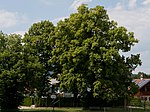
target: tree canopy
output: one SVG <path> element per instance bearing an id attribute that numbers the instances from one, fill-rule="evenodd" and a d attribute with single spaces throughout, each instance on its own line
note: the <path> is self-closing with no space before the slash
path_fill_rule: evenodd
<path id="1" fill-rule="evenodd" d="M 139 65 L 142 63 L 139 58 L 140 54 L 132 54 L 128 57 L 122 54 L 122 52 L 129 52 L 134 44 L 139 42 L 134 36 L 134 32 L 128 32 L 126 28 L 122 26 L 118 26 L 116 22 L 110 20 L 106 10 L 102 6 L 98 6 L 89 9 L 86 5 L 83 5 L 78 8 L 78 12 L 70 15 L 71 16 L 63 21 L 59 21 L 55 29 L 55 34 L 53 38 L 54 46 L 55 46 L 52 52 L 52 57 L 49 62 L 54 65 L 59 65 L 62 67 L 60 73 L 60 78 L 61 86 L 64 90 L 69 91 L 74 91 L 84 93 L 87 91 L 87 88 L 91 88 L 91 93 L 92 91 L 94 97 L 100 97 L 100 98 L 108 101 L 116 98 L 121 97 L 129 93 L 128 86 L 132 86 L 132 81 L 130 76 L 132 71 Z"/>
<path id="2" fill-rule="evenodd" d="M 13 34 L 9 35 L 3 34 L 1 31 L 0 36 L 0 101 L 1 109 L 8 109 L 17 108 L 20 103 L 22 100 L 22 95 L 20 92 L 22 89 L 23 88 L 21 80 L 22 74 L 20 73 L 19 64 L 22 60 L 22 51 L 21 36 L 19 35 Z"/>
<path id="3" fill-rule="evenodd" d="M 51 54 L 52 46 L 49 41 L 49 37 L 50 39 L 53 33 L 54 27 L 54 26 L 51 22 L 44 20 L 46 21 L 40 21 L 42 22 L 35 23 L 30 27 L 28 32 L 25 35 L 24 40 L 23 38 L 24 46 L 24 57 L 25 61 L 24 66 L 26 66 L 26 79 L 25 81 L 29 82 L 29 89 L 33 88 L 31 89 L 33 90 L 29 90 L 33 92 L 35 88 L 39 90 L 39 95 L 44 95 L 44 94 L 40 92 L 44 92 L 47 85 L 46 84 L 48 83 L 46 79 L 46 76 L 50 70 L 51 66 L 51 65 L 48 64 L 48 60 L 51 58 Z"/>
<path id="4" fill-rule="evenodd" d="M 1 108 L 4 109 L 9 109 L 18 108 L 18 104 L 19 106 L 23 97 L 21 95 L 25 94 L 26 95 L 33 96 L 37 95 L 40 97 L 45 94 L 48 90 L 44 90 L 47 86 L 48 82 L 47 81 L 46 76 L 52 65 L 48 65 L 48 61 L 51 57 L 51 51 L 52 47 L 49 41 L 49 39 L 51 36 L 54 29 L 54 27 L 52 23 L 48 21 L 40 21 L 42 22 L 35 23 L 30 27 L 28 32 L 25 34 L 23 40 L 20 35 L 13 34 L 9 35 L 1 33 L 0 34 L 0 89 L 0 100 Z"/>

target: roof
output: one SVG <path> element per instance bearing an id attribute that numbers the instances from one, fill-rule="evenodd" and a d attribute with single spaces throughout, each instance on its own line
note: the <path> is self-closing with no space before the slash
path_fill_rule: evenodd
<path id="1" fill-rule="evenodd" d="M 131 82 L 135 82 L 139 87 L 140 88 L 141 88 L 150 82 L 150 79 L 135 79 Z"/>

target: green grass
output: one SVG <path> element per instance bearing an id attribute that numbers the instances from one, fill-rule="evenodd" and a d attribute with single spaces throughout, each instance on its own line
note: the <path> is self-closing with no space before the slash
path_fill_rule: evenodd
<path id="1" fill-rule="evenodd" d="M 36 108 L 34 109 L 22 109 L 18 112 L 82 112 L 82 108 L 54 108 L 54 111 L 53 108 Z"/>
<path id="2" fill-rule="evenodd" d="M 150 109 L 145 109 L 147 110 L 141 109 L 136 109 L 138 108 L 134 109 L 128 109 L 125 111 L 124 108 L 105 108 L 104 110 L 104 108 L 100 110 L 84 110 L 81 108 L 54 108 L 54 111 L 53 110 L 53 108 L 35 108 L 33 109 L 22 109 L 17 112 L 21 112 L 150 112 Z M 11 110 L 7 111 L 3 111 L 6 112 L 16 112 L 15 110 L 13 111 L 9 111 Z"/>
<path id="3" fill-rule="evenodd" d="M 149 109 L 143 110 L 145 109 L 127 109 L 126 111 L 122 108 L 109 108 L 98 110 L 84 110 L 81 108 L 54 108 L 54 111 L 53 110 L 52 108 L 45 108 L 41 109 L 27 109 L 21 110 L 18 112 L 150 112 L 150 110 Z"/>

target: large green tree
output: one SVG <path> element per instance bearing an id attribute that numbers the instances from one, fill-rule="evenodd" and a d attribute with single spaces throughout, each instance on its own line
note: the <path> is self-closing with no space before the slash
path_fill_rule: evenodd
<path id="1" fill-rule="evenodd" d="M 64 90 L 68 91 L 72 91 L 76 94 L 77 93 L 86 93 L 87 88 L 91 88 L 91 93 L 92 91 L 94 97 L 109 101 L 128 95 L 129 93 L 128 87 L 133 85 L 132 81 L 130 77 L 131 73 L 137 66 L 141 64 L 141 62 L 139 58 L 139 54 L 135 55 L 131 54 L 129 57 L 123 54 L 123 52 L 129 52 L 134 44 L 139 42 L 134 37 L 134 32 L 128 32 L 126 28 L 118 26 L 116 22 L 110 20 L 106 10 L 102 6 L 98 6 L 89 9 L 86 5 L 83 5 L 78 8 L 78 12 L 70 15 L 71 16 L 63 21 L 59 21 L 55 29 L 55 35 L 52 41 L 54 45 L 53 54 L 51 60 L 49 61 L 54 67 L 58 65 L 61 67 L 60 76 L 61 86 Z"/>
<path id="2" fill-rule="evenodd" d="M 51 22 L 44 20 L 46 21 L 40 21 L 42 22 L 35 23 L 30 27 L 23 40 L 24 44 L 24 58 L 25 62 L 24 65 L 26 69 L 25 72 L 26 70 L 26 80 L 24 81 L 28 82 L 27 87 L 28 85 L 28 90 L 32 92 L 30 93 L 33 93 L 35 88 L 38 89 L 39 95 L 45 95 L 45 92 L 48 90 L 45 90 L 48 83 L 46 78 L 50 70 L 51 66 L 51 65 L 48 64 L 48 61 L 51 57 L 51 52 L 52 46 L 49 41 L 49 37 L 50 39 L 53 33 L 54 27 L 54 26 Z"/>
<path id="3" fill-rule="evenodd" d="M 52 23 L 48 21 L 40 21 L 42 22 L 35 23 L 30 27 L 28 32 L 25 34 L 23 40 L 20 35 L 13 34 L 11 35 L 3 34 L 1 31 L 0 36 L 0 104 L 2 109 L 17 109 L 19 104 L 21 104 L 22 98 L 22 94 L 35 95 L 40 95 L 38 96 L 44 95 L 49 90 L 45 90 L 46 87 L 48 83 L 46 78 L 49 71 L 52 65 L 48 65 L 48 61 L 51 57 L 51 52 L 52 46 L 49 41 L 49 39 L 51 36 L 54 29 L 54 27 Z"/>
<path id="4" fill-rule="evenodd" d="M 18 70 L 19 65 L 18 67 L 19 64 L 22 60 L 22 46 L 21 41 L 22 43 L 21 36 L 19 35 L 13 34 L 9 35 L 3 34 L 1 31 L 0 36 L 0 103 L 1 109 L 17 109 L 18 105 L 20 105 L 21 102 L 23 98 L 21 92 L 23 87 L 21 81 L 22 74 L 21 73 L 19 68 Z"/>

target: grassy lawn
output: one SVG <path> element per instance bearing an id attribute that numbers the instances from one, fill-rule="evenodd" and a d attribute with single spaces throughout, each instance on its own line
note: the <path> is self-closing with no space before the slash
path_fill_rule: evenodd
<path id="1" fill-rule="evenodd" d="M 82 108 L 54 108 L 54 111 L 53 108 L 36 108 L 34 109 L 22 109 L 18 112 L 82 112 Z"/>
<path id="2" fill-rule="evenodd" d="M 149 109 L 143 110 L 145 109 L 127 109 L 126 111 L 122 108 L 110 108 L 99 110 L 84 110 L 81 108 L 54 108 L 54 111 L 53 110 L 53 108 L 40 108 L 42 109 L 38 108 L 40 109 L 24 109 L 23 111 L 23 109 L 19 111 L 19 112 L 150 112 L 150 110 Z"/>
<path id="3" fill-rule="evenodd" d="M 150 109 L 145 109 L 147 110 L 141 109 L 129 109 L 125 110 L 122 108 L 107 108 L 99 110 L 84 110 L 81 108 L 54 108 L 54 111 L 53 108 L 35 108 L 33 109 L 20 109 L 19 112 L 150 112 Z M 8 110 L 10 111 L 3 111 L 6 112 L 15 112 L 17 111 L 12 111 Z"/>

